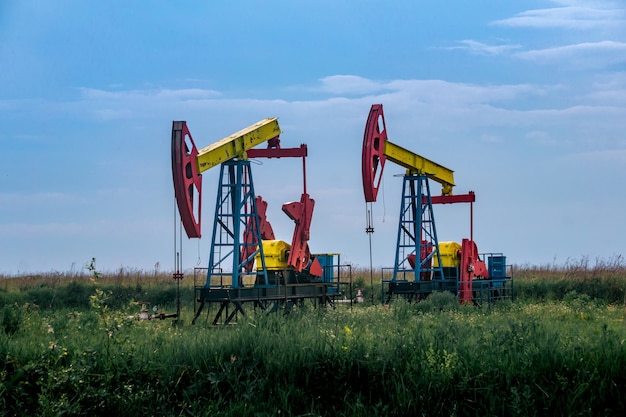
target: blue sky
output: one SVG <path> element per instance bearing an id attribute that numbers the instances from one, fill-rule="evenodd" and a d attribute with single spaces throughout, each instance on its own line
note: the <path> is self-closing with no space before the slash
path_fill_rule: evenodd
<path id="1" fill-rule="evenodd" d="M 504 252 L 511 264 L 526 265 L 562 264 L 582 259 L 613 260 L 626 254 L 626 195 L 623 176 L 626 161 L 626 7 L 623 1 L 388 1 L 150 1 L 10 0 L 0 3 L 0 273 L 79 271 L 95 256 L 98 269 L 173 270 L 175 216 L 169 154 L 172 120 L 186 120 L 197 145 L 202 148 L 263 118 L 279 117 L 283 147 L 308 144 L 307 175 L 309 195 L 316 200 L 309 245 L 314 253 L 340 252 L 343 262 L 369 267 L 369 252 L 360 169 L 362 135 L 371 103 L 383 103 L 390 140 L 454 170 L 457 194 L 475 190 L 474 237 L 481 252 Z M 279 209 L 284 202 L 298 200 L 302 191 L 300 161 L 272 160 L 253 164 L 256 192 L 269 202 L 268 215 L 278 238 L 290 241 L 294 223 Z M 373 265 L 393 265 L 403 169 L 387 164 L 378 201 L 374 206 Z M 207 265 L 218 169 L 204 173 L 203 239 L 183 242 L 183 263 L 186 268 Z M 468 206 L 436 206 L 435 216 L 439 241 L 459 241 L 470 234 Z"/>

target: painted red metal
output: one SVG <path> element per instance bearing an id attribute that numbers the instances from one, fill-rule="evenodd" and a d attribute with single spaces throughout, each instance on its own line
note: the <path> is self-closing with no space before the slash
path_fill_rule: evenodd
<path id="1" fill-rule="evenodd" d="M 309 274 L 317 277 L 321 277 L 323 274 L 323 269 L 320 263 L 317 259 L 318 258 L 313 258 L 310 266 L 309 267 Z"/>
<path id="2" fill-rule="evenodd" d="M 266 215 L 268 203 L 263 200 L 261 196 L 257 196 L 256 199 L 257 211 L 259 219 L 259 224 L 260 232 L 262 240 L 274 240 L 275 236 L 271 224 L 267 219 Z"/>
<path id="3" fill-rule="evenodd" d="M 299 148 L 283 148 L 277 147 L 259 148 L 255 148 L 247 150 L 246 153 L 248 158 L 270 158 L 293 157 L 307 157 L 307 147 L 305 144 L 301 144 Z"/>
<path id="4" fill-rule="evenodd" d="M 447 195 L 435 196 L 431 197 L 431 204 L 442 204 L 465 203 L 470 203 L 470 240 L 474 241 L 473 240 L 473 204 L 476 199 L 474 191 L 469 191 L 468 194 L 456 195 Z M 422 203 L 426 203 L 425 198 Z"/>
<path id="5" fill-rule="evenodd" d="M 364 135 L 362 151 L 362 177 L 365 202 L 375 202 L 377 197 L 378 188 L 379 188 L 386 159 L 384 152 L 384 144 L 387 140 L 387 135 L 382 104 L 373 104 L 371 108 L 366 124 Z"/>
<path id="6" fill-rule="evenodd" d="M 295 227 L 290 251 L 288 259 L 288 264 L 294 268 L 298 272 L 302 272 L 302 270 L 308 266 L 311 256 L 308 244 L 310 237 L 310 227 L 315 201 L 310 198 L 308 194 L 303 193 L 300 202 L 285 203 L 281 208 L 291 219 L 295 221 Z"/>
<path id="7" fill-rule="evenodd" d="M 480 259 L 476 243 L 469 239 L 463 239 L 461 247 L 461 258 L 459 276 L 459 291 L 458 298 L 461 303 L 472 303 L 472 281 L 474 278 L 481 277 L 488 278 L 488 273 L 486 264 Z"/>
<path id="8" fill-rule="evenodd" d="M 458 298 L 461 303 L 471 303 L 472 297 L 472 280 L 474 277 L 474 263 L 476 252 L 476 247 L 475 243 L 468 239 L 463 239 L 462 241 L 460 269 L 459 272 L 459 291 Z"/>
<path id="9" fill-rule="evenodd" d="M 421 262 L 423 262 L 426 258 L 432 254 L 433 250 L 428 241 L 422 239 L 421 249 Z M 410 266 L 414 269 L 416 262 L 416 257 L 415 252 L 407 257 Z M 430 272 L 426 271 L 420 273 L 420 280 L 425 281 L 429 281 L 431 278 Z M 425 262 L 422 268 L 427 270 L 431 269 L 432 263 L 432 258 Z"/>
<path id="10" fill-rule="evenodd" d="M 472 203 L 476 200 L 474 191 L 470 191 L 468 194 L 456 195 L 450 195 L 432 196 L 431 199 L 432 204 L 442 204 L 465 203 Z"/>
<path id="11" fill-rule="evenodd" d="M 202 177 L 198 170 L 197 161 L 198 151 L 192 138 L 185 121 L 174 121 L 172 127 L 172 140 L 171 147 L 172 169 L 175 197 L 183 226 L 189 238 L 201 238 L 201 225 Z M 198 209 L 194 214 L 194 207 Z M 194 203 L 194 198 L 197 199 Z"/>
<path id="12" fill-rule="evenodd" d="M 302 272 L 308 266 L 310 275 L 321 276 L 323 273 L 322 267 L 316 259 L 311 260 L 311 256 L 308 241 L 310 238 L 310 227 L 314 205 L 314 200 L 310 198 L 306 191 L 306 157 L 308 153 L 307 145 L 301 144 L 299 148 L 280 148 L 280 140 L 278 137 L 268 141 L 268 148 L 263 149 L 254 148 L 247 151 L 247 158 L 270 158 L 293 157 L 301 157 L 303 162 L 303 192 L 300 202 L 285 203 L 281 208 L 291 219 L 295 221 L 295 226 L 288 258 L 288 264 L 298 272 Z"/>
<path id="13" fill-rule="evenodd" d="M 266 215 L 268 203 L 263 200 L 261 196 L 256 196 L 256 205 L 259 222 L 259 228 L 262 241 L 263 240 L 274 240 L 275 236 L 271 224 L 267 219 Z M 243 236 L 243 240 L 245 244 L 244 249 L 241 254 L 242 261 L 244 261 L 250 257 L 258 248 L 258 242 L 256 239 L 257 232 L 254 217 L 249 217 Z M 249 259 L 244 266 L 245 272 L 251 272 L 254 266 L 254 259 Z"/>

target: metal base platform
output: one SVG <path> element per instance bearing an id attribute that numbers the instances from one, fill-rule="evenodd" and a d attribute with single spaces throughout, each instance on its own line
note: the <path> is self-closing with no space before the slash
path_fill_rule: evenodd
<path id="1" fill-rule="evenodd" d="M 218 307 L 212 321 L 213 325 L 230 323 L 236 318 L 238 314 L 245 315 L 244 303 L 266 312 L 274 312 L 281 308 L 288 312 L 294 305 L 298 305 L 310 300 L 315 306 L 334 305 L 334 299 L 340 295 L 338 285 L 320 282 L 298 284 L 285 284 L 273 286 L 235 287 L 218 287 L 214 288 L 200 287 L 195 287 L 195 296 L 199 306 L 196 310 L 192 323 L 196 322 L 204 309 L 208 309 L 213 305 Z"/>
<path id="2" fill-rule="evenodd" d="M 410 302 L 424 300 L 432 293 L 446 291 L 458 296 L 458 282 L 454 280 L 407 281 L 400 281 L 383 281 L 383 296 L 387 298 L 383 301 L 386 305 L 394 298 L 401 297 Z M 511 278 L 492 280 L 478 279 L 472 281 L 472 303 L 476 305 L 489 305 L 497 301 L 514 299 L 513 282 Z"/>

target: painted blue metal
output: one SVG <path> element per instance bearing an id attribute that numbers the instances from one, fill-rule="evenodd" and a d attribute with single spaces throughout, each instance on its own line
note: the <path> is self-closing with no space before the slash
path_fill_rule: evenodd
<path id="1" fill-rule="evenodd" d="M 229 160 L 220 165 L 220 182 L 217 193 L 209 263 L 205 288 L 226 287 L 240 288 L 244 286 L 243 278 L 246 274 L 244 266 L 261 251 L 261 257 L 262 267 L 258 272 L 254 272 L 254 276 L 261 275 L 260 279 L 267 284 L 268 280 L 262 245 L 257 245 L 252 242 L 245 242 L 243 238 L 244 231 L 249 231 L 254 234 L 256 242 L 261 242 L 260 228 L 252 177 L 249 160 Z M 247 251 L 248 247 L 254 247 L 254 251 Z M 245 258 L 242 254 L 249 254 Z"/>
<path id="2" fill-rule="evenodd" d="M 504 278 L 506 277 L 506 256 L 502 255 L 489 255 L 487 259 L 489 277 L 493 279 Z"/>
<path id="3" fill-rule="evenodd" d="M 340 263 L 335 260 L 335 254 L 315 254 L 314 256 L 319 262 L 323 272 L 321 279 L 322 282 L 335 282 L 334 276 L 335 274 L 334 267 Z"/>
<path id="4" fill-rule="evenodd" d="M 316 258 L 322 268 L 323 274 L 318 280 L 326 284 L 326 290 L 329 293 L 338 293 L 340 290 L 341 275 L 340 258 L 340 254 L 314 254 L 313 256 Z"/>
<path id="5" fill-rule="evenodd" d="M 411 281 L 416 282 L 444 279 L 441 259 L 438 247 L 438 241 L 437 237 L 428 177 L 424 175 L 405 175 L 403 180 L 402 201 L 400 211 L 396 250 L 396 261 L 394 267 L 392 282 L 403 281 Z M 408 260 L 410 255 L 415 255 L 414 267 L 412 269 Z M 434 256 L 438 259 L 437 267 L 432 266 Z"/>

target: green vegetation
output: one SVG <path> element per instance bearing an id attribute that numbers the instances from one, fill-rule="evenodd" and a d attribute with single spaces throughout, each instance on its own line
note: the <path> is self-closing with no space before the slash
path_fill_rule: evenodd
<path id="1" fill-rule="evenodd" d="M 549 265 L 541 267 L 529 266 L 515 268 L 515 283 L 516 293 L 519 299 L 540 301 L 545 300 L 553 301 L 562 299 L 573 291 L 579 294 L 583 294 L 595 300 L 601 300 L 607 303 L 621 304 L 626 305 L 626 264 L 622 256 L 616 256 L 608 260 L 597 260 L 593 263 L 586 257 L 576 260 L 570 260 L 561 266 L 555 265 Z"/>
<path id="2" fill-rule="evenodd" d="M 486 308 L 459 305 L 451 294 L 438 293 L 419 303 L 394 302 L 388 307 L 377 304 L 339 305 L 334 309 L 301 307 L 288 314 L 248 314 L 232 326 L 213 327 L 202 321 L 194 326 L 189 324 L 193 313 L 192 278 L 184 278 L 182 322 L 175 326 L 172 320 L 137 321 L 134 317 L 139 311 L 138 301 L 160 303 L 161 311 L 175 312 L 176 283 L 167 274 L 120 271 L 110 274 L 89 271 L 85 274 L 3 278 L 0 283 L 0 411 L 6 415 L 143 415 L 252 416 L 299 415 L 366 416 L 445 415 L 458 416 L 623 415 L 626 410 L 626 308 L 624 301 L 626 267 L 608 271 L 587 267 L 575 274 L 567 269 L 516 268 L 517 301 Z M 369 271 L 356 271 L 357 275 L 369 277 Z"/>

